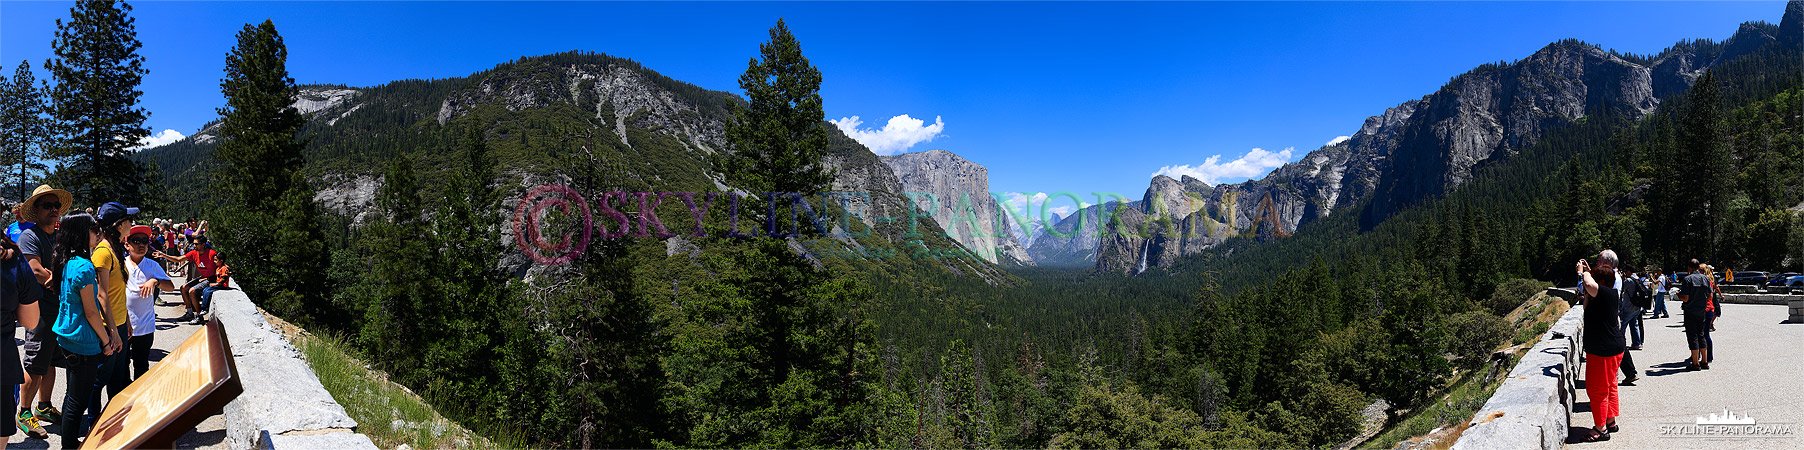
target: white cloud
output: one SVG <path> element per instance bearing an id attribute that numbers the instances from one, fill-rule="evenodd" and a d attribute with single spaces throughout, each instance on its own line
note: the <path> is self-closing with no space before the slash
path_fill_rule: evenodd
<path id="1" fill-rule="evenodd" d="M 1346 141 L 1350 139 L 1350 136 L 1339 136 L 1333 139 L 1332 139 L 1325 144 L 1325 146 L 1332 146 Z"/>
<path id="2" fill-rule="evenodd" d="M 1050 195 L 1044 192 L 1038 192 L 1030 195 L 1018 192 L 1004 193 L 1007 198 L 1001 206 L 1010 211 L 1019 212 L 1036 221 L 1040 219 L 1043 213 L 1052 213 L 1064 218 L 1079 209 L 1090 206 L 1090 203 L 1079 201 L 1077 205 L 1052 206 L 1053 203 L 1048 201 Z M 1067 198 L 1061 195 L 1061 199 Z"/>
<path id="3" fill-rule="evenodd" d="M 159 133 L 144 138 L 139 141 L 139 145 L 130 149 L 134 151 L 156 147 L 173 143 L 187 137 L 173 129 L 166 129 Z"/>
<path id="4" fill-rule="evenodd" d="M 860 129 L 862 122 L 859 116 L 846 117 L 832 121 L 841 131 L 862 144 L 878 155 L 892 155 L 901 153 L 918 143 L 930 141 L 940 136 L 944 127 L 941 117 L 936 116 L 934 124 L 926 126 L 923 120 L 904 114 L 892 117 L 881 129 Z"/>
<path id="5" fill-rule="evenodd" d="M 1265 174 L 1289 161 L 1294 149 L 1290 147 L 1275 153 L 1258 148 L 1254 148 L 1238 159 L 1224 163 L 1220 163 L 1221 155 L 1210 156 L 1199 166 L 1184 165 L 1163 167 L 1150 176 L 1164 175 L 1179 179 L 1186 175 L 1196 178 L 1209 184 L 1214 185 L 1225 179 L 1248 179 Z"/>
<path id="6" fill-rule="evenodd" d="M 1030 210 L 1036 205 L 1043 205 L 1049 195 L 1041 191 L 1030 196 L 1024 193 L 1016 192 L 1010 192 L 1005 194 L 1008 198 L 1003 206 L 1011 210 L 1019 211 Z"/>

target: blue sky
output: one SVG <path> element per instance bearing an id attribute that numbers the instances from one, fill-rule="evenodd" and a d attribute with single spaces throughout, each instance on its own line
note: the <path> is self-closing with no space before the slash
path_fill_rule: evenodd
<path id="1" fill-rule="evenodd" d="M 215 116 L 224 57 L 242 25 L 272 18 L 290 46 L 289 70 L 297 81 L 369 86 L 399 79 L 459 77 L 520 57 L 579 49 L 632 58 L 663 74 L 711 89 L 739 92 L 735 81 L 777 17 L 784 17 L 825 79 L 822 91 L 828 120 L 858 117 L 873 146 L 887 135 L 886 152 L 946 149 L 988 167 L 992 191 L 1115 193 L 1138 199 L 1153 173 L 1170 166 L 1201 167 L 1213 155 L 1221 166 L 1219 183 L 1261 176 L 1270 162 L 1297 159 L 1335 137 L 1354 133 L 1365 117 L 1435 90 L 1451 77 L 1485 62 L 1513 61 L 1561 38 L 1576 38 L 1617 50 L 1653 54 L 1683 38 L 1726 39 L 1744 20 L 1778 21 L 1784 2 L 1519 2 L 885 3 L 169 2 L 134 3 L 148 73 L 141 88 L 151 128 L 189 134 Z M 72 2 L 0 1 L 0 63 L 9 77 L 22 59 L 30 61 L 42 79 L 56 19 L 67 17 Z M 922 123 L 880 130 L 903 114 Z"/>

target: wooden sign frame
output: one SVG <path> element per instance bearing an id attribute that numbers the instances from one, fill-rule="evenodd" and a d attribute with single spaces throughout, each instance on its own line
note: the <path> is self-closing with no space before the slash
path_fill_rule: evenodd
<path id="1" fill-rule="evenodd" d="M 224 328 L 216 319 L 206 324 L 106 404 L 96 423 L 82 444 L 82 449 L 174 448 L 174 441 L 193 429 L 202 421 L 220 411 L 243 391 L 240 378 Z M 144 411 L 137 407 L 141 402 L 159 411 Z"/>

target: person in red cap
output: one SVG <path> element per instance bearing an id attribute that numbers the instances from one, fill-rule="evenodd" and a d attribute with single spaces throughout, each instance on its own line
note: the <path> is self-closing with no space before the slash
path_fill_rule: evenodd
<path id="1" fill-rule="evenodd" d="M 131 229 L 126 242 L 131 259 L 127 264 L 129 277 L 127 283 L 127 306 L 133 335 L 127 340 L 132 364 L 132 379 L 136 380 L 148 370 L 150 353 L 154 339 L 156 317 L 153 304 L 159 290 L 174 291 L 175 287 L 171 278 L 159 263 L 147 257 L 151 251 L 151 239 L 155 232 L 151 227 L 139 225 Z"/>
<path id="2" fill-rule="evenodd" d="M 191 324 L 200 325 L 205 323 L 203 307 L 200 302 L 203 290 L 211 285 L 216 275 L 218 253 L 213 250 L 205 235 L 198 235 L 193 238 L 195 249 L 179 257 L 173 257 L 160 253 L 153 253 L 153 257 L 173 262 L 193 261 L 199 275 L 184 285 L 181 290 L 184 302 L 187 307 L 187 313 L 177 321 L 190 321 Z"/>

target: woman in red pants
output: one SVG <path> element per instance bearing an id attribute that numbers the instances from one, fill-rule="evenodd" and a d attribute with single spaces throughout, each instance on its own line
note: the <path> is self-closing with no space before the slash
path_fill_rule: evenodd
<path id="1" fill-rule="evenodd" d="M 1586 388 L 1595 425 L 1583 439 L 1587 442 L 1610 440 L 1610 433 L 1619 429 L 1615 419 L 1619 416 L 1619 400 L 1616 377 L 1626 346 L 1622 335 L 1613 331 L 1618 330 L 1618 310 L 1620 299 L 1616 288 L 1616 274 L 1614 268 L 1617 263 L 1615 253 L 1607 250 L 1600 255 L 1599 267 L 1593 270 L 1585 260 L 1580 260 L 1577 266 L 1585 292 L 1590 298 L 1584 306 L 1584 324 L 1587 330 L 1597 331 L 1584 334 Z"/>

